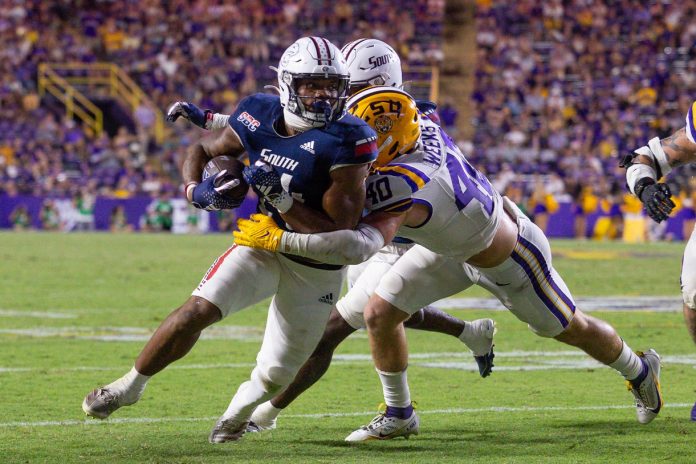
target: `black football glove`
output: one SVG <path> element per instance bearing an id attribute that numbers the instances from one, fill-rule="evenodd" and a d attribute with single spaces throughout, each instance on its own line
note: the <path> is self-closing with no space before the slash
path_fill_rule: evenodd
<path id="1" fill-rule="evenodd" d="M 178 101 L 171 105 L 167 112 L 166 119 L 170 122 L 175 122 L 180 116 L 188 120 L 197 126 L 204 129 L 210 129 L 210 125 L 213 113 L 211 110 L 203 110 L 192 103 L 180 101 Z"/>
<path id="2" fill-rule="evenodd" d="M 653 180 L 649 178 L 645 178 L 640 180 L 636 183 L 635 190 L 636 194 L 643 204 L 648 215 L 655 221 L 659 223 L 667 219 L 676 205 L 671 199 L 671 192 L 667 184 L 663 183 L 657 183 Z"/>

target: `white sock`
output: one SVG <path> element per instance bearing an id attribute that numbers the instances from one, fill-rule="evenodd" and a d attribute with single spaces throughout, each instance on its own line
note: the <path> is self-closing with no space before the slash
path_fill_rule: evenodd
<path id="1" fill-rule="evenodd" d="M 385 402 L 387 406 L 396 407 L 408 407 L 411 403 L 410 391 L 407 380 L 406 368 L 400 372 L 386 372 L 376 369 L 382 383 Z"/>
<path id="2" fill-rule="evenodd" d="M 618 358 L 612 363 L 608 365 L 622 374 L 624 378 L 631 380 L 636 379 L 643 371 L 643 364 L 641 360 L 630 348 L 624 341 L 622 350 Z"/>
<path id="3" fill-rule="evenodd" d="M 120 401 L 122 405 L 133 404 L 139 400 L 151 376 L 147 376 L 140 374 L 134 366 L 127 374 L 106 386 L 107 388 L 111 388 L 119 392 Z"/>
<path id="4" fill-rule="evenodd" d="M 260 427 L 268 428 L 273 427 L 276 420 L 282 409 L 273 406 L 270 401 L 266 401 L 258 406 L 254 411 L 250 419 Z"/>
<path id="5" fill-rule="evenodd" d="M 221 419 L 232 419 L 244 421 L 249 420 L 252 414 L 258 405 L 271 399 L 283 386 L 277 385 L 271 385 L 267 382 L 263 382 L 257 369 L 255 368 L 251 375 L 251 379 L 241 384 Z"/>

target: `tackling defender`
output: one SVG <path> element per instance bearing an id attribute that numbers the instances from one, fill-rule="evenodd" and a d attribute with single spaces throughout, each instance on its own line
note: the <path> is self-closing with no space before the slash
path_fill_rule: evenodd
<path id="1" fill-rule="evenodd" d="M 412 407 L 406 372 L 408 353 L 402 321 L 423 305 L 455 293 L 470 284 L 463 272 L 465 263 L 475 267 L 482 276 L 479 284 L 492 291 L 510 311 L 540 336 L 550 337 L 578 348 L 624 375 L 635 398 L 638 422 L 646 424 L 655 418 L 663 404 L 659 383 L 660 359 L 655 350 L 635 354 L 610 325 L 578 310 L 564 282 L 551 264 L 552 255 L 547 238 L 512 202 L 495 191 L 486 178 L 472 167 L 440 127 L 419 117 L 413 100 L 407 93 L 393 88 L 373 87 L 353 95 L 348 103 L 348 111 L 368 121 L 377 132 L 380 149 L 375 171 L 367 179 L 368 205 L 372 211 L 356 229 L 310 235 L 283 231 L 274 225 L 272 219 L 258 215 L 239 221 L 240 231 L 234 235 L 238 241 L 264 249 L 288 252 L 336 263 L 360 262 L 374 253 L 397 234 L 417 242 L 381 279 L 365 310 L 365 318 L 374 362 L 382 382 L 387 411 L 349 435 L 346 441 L 361 441 L 411 435 L 419 431 L 419 419 Z M 384 143 L 390 136 L 401 143 Z"/>
<path id="2" fill-rule="evenodd" d="M 365 327 L 363 311 L 380 278 L 413 244 L 412 240 L 397 237 L 368 260 L 360 264 L 349 266 L 347 276 L 349 292 L 338 301 L 331 315 L 323 336 L 310 358 L 300 370 L 292 383 L 281 393 L 255 410 L 250 421 L 249 431 L 262 431 L 276 428 L 276 417 L 299 396 L 321 378 L 327 371 L 336 348 L 351 334 L 357 330 Z M 470 322 L 463 321 L 433 307 L 426 305 L 407 319 L 403 324 L 409 328 L 433 331 L 453 336 L 464 342 L 473 353 L 482 377 L 487 377 L 493 370 L 493 338 L 495 327 L 492 319 L 482 319 Z M 385 85 L 401 89 L 403 82 L 399 55 L 387 44 L 375 39 L 359 39 L 345 45 L 342 49 L 350 74 L 349 94 L 374 85 Z M 223 127 L 228 116 L 201 110 L 193 104 L 186 102 L 176 102 L 169 110 L 167 119 L 174 120 L 180 116 L 205 129 L 214 130 Z M 435 105 L 429 102 L 418 102 L 418 108 L 421 114 L 436 122 Z M 466 265 L 464 272 L 471 285 L 478 282 L 480 277 L 478 271 Z"/>
<path id="3" fill-rule="evenodd" d="M 229 125 L 212 143 L 205 140 L 189 148 L 182 170 L 187 198 L 197 207 L 213 210 L 235 207 L 223 195 L 230 182 L 221 182 L 224 172 L 201 182 L 201 173 L 207 161 L 216 156 L 248 154 L 253 167 L 245 169 L 245 178 L 260 197 L 259 208 L 270 213 L 283 227 L 307 233 L 354 228 L 360 218 L 365 199 L 364 179 L 376 155 L 375 133 L 365 122 L 344 112 L 349 77 L 347 67 L 339 49 L 322 37 L 305 37 L 296 41 L 282 55 L 277 72 L 280 97 L 259 94 L 243 99 L 229 121 Z M 263 341 L 251 379 L 243 383 L 210 434 L 209 441 L 215 443 L 237 440 L 245 433 L 250 416 L 257 405 L 271 398 L 289 384 L 317 345 L 333 307 L 333 296 L 340 293 L 344 267 L 288 254 L 276 254 L 235 244 L 215 261 L 189 299 L 163 322 L 138 357 L 132 370 L 116 381 L 87 395 L 82 406 L 87 415 L 104 419 L 120 407 L 135 403 L 140 398 L 149 378 L 188 352 L 206 327 L 233 313 L 273 295 Z"/>
<path id="4" fill-rule="evenodd" d="M 671 199 L 671 193 L 668 185 L 657 180 L 667 176 L 673 168 L 686 164 L 696 162 L 696 101 L 693 101 L 686 117 L 686 126 L 663 140 L 656 137 L 650 140 L 647 145 L 639 148 L 622 160 L 620 166 L 626 168 L 626 179 L 630 191 L 641 200 L 648 215 L 658 223 L 666 220 L 675 206 Z M 688 240 L 683 257 L 681 275 L 681 288 L 683 299 L 683 313 L 686 326 L 692 339 L 696 344 L 696 228 Z M 691 411 L 691 420 L 696 422 L 696 403 Z"/>

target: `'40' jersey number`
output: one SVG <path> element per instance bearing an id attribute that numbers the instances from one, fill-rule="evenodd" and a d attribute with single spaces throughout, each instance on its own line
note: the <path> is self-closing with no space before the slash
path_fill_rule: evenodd
<path id="1" fill-rule="evenodd" d="M 370 209 L 374 209 L 376 205 L 378 205 L 392 198 L 393 194 L 390 186 L 388 177 L 384 176 L 377 179 L 376 181 L 368 183 L 366 190 L 366 196 Z"/>

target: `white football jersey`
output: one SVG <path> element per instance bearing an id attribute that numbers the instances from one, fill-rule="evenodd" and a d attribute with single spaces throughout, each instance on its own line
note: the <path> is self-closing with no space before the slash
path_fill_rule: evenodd
<path id="1" fill-rule="evenodd" d="M 421 136 L 418 146 L 414 152 L 397 157 L 388 165 L 378 169 L 368 177 L 366 184 L 367 200 L 366 208 L 371 211 L 402 212 L 408 210 L 415 202 L 429 208 L 430 214 L 424 223 L 417 227 L 401 226 L 398 235 L 409 239 L 437 253 L 465 260 L 490 246 L 498 226 L 502 209 L 502 198 L 491 185 L 487 178 L 473 168 L 453 142 L 438 125 L 426 118 L 421 118 Z"/>

